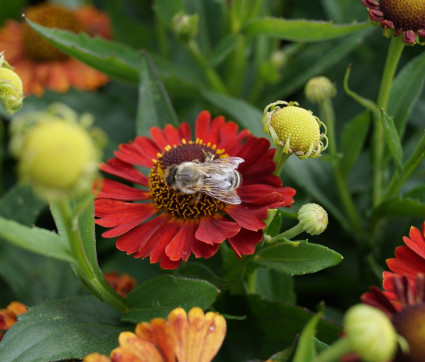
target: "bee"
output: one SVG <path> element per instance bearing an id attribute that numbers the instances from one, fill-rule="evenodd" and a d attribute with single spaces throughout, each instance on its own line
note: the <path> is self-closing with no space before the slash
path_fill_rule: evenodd
<path id="1" fill-rule="evenodd" d="M 240 163 L 244 162 L 244 159 L 237 157 L 226 157 L 214 159 L 213 155 L 209 153 L 205 153 L 205 162 L 200 162 L 195 160 L 168 167 L 165 171 L 164 178 L 165 183 L 170 187 L 185 194 L 191 194 L 202 193 L 221 201 L 230 204 L 240 204 L 241 200 L 235 190 L 242 184 L 242 175 L 236 170 Z M 199 200 L 200 194 L 197 195 Z"/>

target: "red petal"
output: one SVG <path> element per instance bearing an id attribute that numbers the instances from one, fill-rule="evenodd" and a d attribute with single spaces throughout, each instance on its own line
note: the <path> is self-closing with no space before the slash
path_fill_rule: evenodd
<path id="1" fill-rule="evenodd" d="M 239 258 L 243 255 L 250 255 L 254 253 L 255 249 L 255 245 L 259 243 L 263 239 L 263 234 L 261 230 L 257 231 L 253 231 L 245 229 L 241 229 L 241 231 L 234 237 L 227 239 L 232 248 Z"/>
<path id="2" fill-rule="evenodd" d="M 241 226 L 246 229 L 256 231 L 265 227 L 265 224 L 262 220 L 266 219 L 268 211 L 267 212 L 267 207 L 262 207 L 250 206 L 243 204 L 232 206 L 227 207 L 224 211 L 230 216 Z"/>
<path id="3" fill-rule="evenodd" d="M 201 219 L 199 226 L 195 234 L 196 239 L 201 241 L 212 245 L 216 243 L 220 243 L 226 239 L 230 237 L 234 236 L 240 231 L 241 227 L 236 222 L 228 221 L 223 218 L 210 217 Z"/>
<path id="4" fill-rule="evenodd" d="M 186 122 L 185 122 L 181 124 L 178 129 L 180 136 L 181 139 L 185 139 L 187 141 L 191 140 L 191 130 L 189 124 Z"/>
<path id="5" fill-rule="evenodd" d="M 405 246 L 401 246 L 396 248 L 395 253 L 396 258 L 392 258 L 387 260 L 387 264 L 389 269 L 394 272 L 401 275 L 406 275 L 410 279 L 414 279 L 417 273 L 421 273 L 425 274 L 425 260 L 419 256 L 412 250 Z"/>
<path id="6" fill-rule="evenodd" d="M 390 319 L 397 311 L 393 304 L 388 299 L 382 291 L 376 287 L 371 287 L 369 292 L 364 293 L 361 297 L 362 303 L 372 306 L 379 309 L 385 313 Z"/>
<path id="7" fill-rule="evenodd" d="M 250 133 L 249 130 L 242 130 L 238 135 L 238 126 L 233 122 L 226 122 L 220 129 L 219 137 L 218 148 L 224 148 L 229 155 L 237 155 L 243 147 L 244 140 L 249 137 L 254 138 Z"/>
<path id="8" fill-rule="evenodd" d="M 152 127 L 150 131 L 151 136 L 156 145 L 160 147 L 161 150 L 165 150 L 163 149 L 168 145 L 168 141 L 163 132 L 163 130 L 157 127 Z"/>
<path id="9" fill-rule="evenodd" d="M 195 241 L 195 231 L 197 224 L 193 222 L 189 221 L 185 221 L 177 233 L 166 247 L 165 249 L 165 253 L 169 258 L 170 260 L 175 261 L 182 260 L 187 261 L 191 253 L 192 246 Z"/>
<path id="10" fill-rule="evenodd" d="M 409 234 L 409 238 L 407 237 L 403 237 L 403 239 L 406 245 L 413 251 L 424 259 L 425 259 L 425 238 L 423 233 L 418 229 L 414 227 L 411 227 L 410 230 Z"/>
<path id="11" fill-rule="evenodd" d="M 209 138 L 210 128 L 210 124 L 211 116 L 209 112 L 207 111 L 202 111 L 198 116 L 195 123 L 195 137 L 198 139 L 206 140 Z"/>
<path id="12" fill-rule="evenodd" d="M 180 134 L 178 129 L 175 128 L 171 125 L 166 125 L 164 129 L 164 134 L 166 138 L 168 141 L 168 145 L 172 146 L 181 144 L 182 142 Z"/>
<path id="13" fill-rule="evenodd" d="M 216 253 L 218 249 L 220 244 L 217 243 L 212 245 L 206 243 L 198 240 L 195 240 L 195 241 L 192 246 L 192 251 L 197 258 L 201 257 L 206 259 L 211 257 Z"/>
<path id="14" fill-rule="evenodd" d="M 261 180 L 263 176 L 272 173 L 275 169 L 275 163 L 273 162 L 273 158 L 269 150 L 270 144 L 268 140 L 264 138 L 250 138 L 245 143 L 243 147 L 237 155 L 245 160 L 239 167 L 240 171 L 246 179 L 252 178 L 252 179 L 256 178 L 261 181 L 257 183 L 262 183 Z"/>
<path id="15" fill-rule="evenodd" d="M 93 189 L 96 194 L 96 199 L 102 198 L 106 198 L 120 200 L 126 200 L 130 201 L 135 200 L 144 200 L 151 199 L 152 197 L 149 192 L 131 187 L 116 181 L 108 179 L 103 179 L 101 189 L 97 194 L 96 191 L 97 183 L 94 185 Z"/>
<path id="16" fill-rule="evenodd" d="M 167 228 L 163 225 L 169 220 L 161 215 L 156 217 L 137 227 L 119 238 L 116 243 L 117 248 L 122 251 L 126 251 L 128 255 L 136 252 L 135 257 L 139 257 L 138 252 L 145 247 L 151 237 L 155 235 L 154 240 L 157 240 L 157 236 L 155 234 L 159 231 L 161 227 Z"/>
<path id="17" fill-rule="evenodd" d="M 160 263 L 160 267 L 163 269 L 165 269 L 172 270 L 177 268 L 181 262 L 181 260 L 177 261 L 173 261 L 169 259 L 165 254 L 161 259 Z"/>
<path id="18" fill-rule="evenodd" d="M 292 197 L 295 193 L 294 189 L 287 187 L 281 188 L 277 188 L 269 185 L 259 184 L 252 185 L 242 185 L 238 190 L 238 194 L 243 202 L 248 203 L 259 205 L 270 205 L 276 203 L 285 203 L 288 199 L 292 199 Z"/>
<path id="19" fill-rule="evenodd" d="M 115 158 L 111 158 L 106 165 L 106 163 L 102 163 L 100 169 L 108 173 L 122 178 L 126 180 L 146 186 L 148 186 L 148 178 L 137 170 L 132 165 Z"/>

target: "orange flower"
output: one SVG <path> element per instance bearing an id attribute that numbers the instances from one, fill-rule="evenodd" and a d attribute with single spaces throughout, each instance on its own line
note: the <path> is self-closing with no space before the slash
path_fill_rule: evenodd
<path id="1" fill-rule="evenodd" d="M 127 274 L 120 275 L 117 271 L 110 272 L 104 273 L 104 277 L 107 282 L 118 294 L 124 298 L 127 296 L 129 292 L 133 290 L 137 283 L 135 278 L 132 277 Z"/>
<path id="2" fill-rule="evenodd" d="M 0 30 L 0 50 L 4 50 L 10 64 L 14 66 L 17 74 L 21 77 L 25 93 L 41 96 L 46 88 L 58 92 L 66 92 L 72 86 L 81 90 L 94 90 L 104 85 L 108 80 L 107 76 L 74 59 L 67 56 L 37 34 L 27 24 L 9 20 Z M 27 18 L 46 27 L 64 29 L 76 33 L 83 31 L 93 36 L 98 35 L 106 38 L 110 36 L 109 23 L 108 17 L 91 6 L 86 6 L 75 11 L 69 10 L 61 6 L 50 3 L 42 3 L 36 6 L 30 7 L 24 12 Z"/>
<path id="3" fill-rule="evenodd" d="M 27 312 L 26 306 L 19 302 L 14 301 L 9 304 L 6 309 L 0 309 L 0 341 L 4 335 L 17 321 L 17 316 Z"/>
<path id="4" fill-rule="evenodd" d="M 223 341 L 226 331 L 226 323 L 223 317 L 213 312 L 204 313 L 200 308 L 196 307 L 190 310 L 188 314 L 181 308 L 177 308 L 170 312 L 166 320 L 159 318 L 152 319 L 150 323 L 144 322 L 137 324 L 135 332 L 122 332 L 119 337 L 120 346 L 114 349 L 111 353 L 110 358 L 96 353 L 91 354 L 85 357 L 84 362 L 105 362 L 110 361 L 115 362 L 122 361 L 145 362 L 209 362 L 216 355 Z"/>

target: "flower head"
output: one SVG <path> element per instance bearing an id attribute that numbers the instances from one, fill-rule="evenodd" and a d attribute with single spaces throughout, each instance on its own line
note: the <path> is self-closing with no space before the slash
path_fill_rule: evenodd
<path id="1" fill-rule="evenodd" d="M 362 360 L 369 362 L 378 362 L 390 360 L 395 355 L 397 344 L 397 335 L 392 325 L 390 319 L 380 310 L 361 303 L 350 308 L 346 313 L 344 317 L 344 324 L 345 338 L 347 338 L 351 346 L 352 350 L 362 357 Z"/>
<path id="2" fill-rule="evenodd" d="M 171 29 L 179 41 L 186 43 L 192 40 L 196 36 L 198 29 L 198 22 L 199 18 L 198 14 L 188 15 L 183 11 L 179 11 L 173 18 L 171 24 Z"/>
<path id="3" fill-rule="evenodd" d="M 93 90 L 105 84 L 109 80 L 105 75 L 66 55 L 60 51 L 35 32 L 28 24 L 8 20 L 0 30 L 0 49 L 6 51 L 10 63 L 14 65 L 16 73 L 21 77 L 25 94 L 34 94 L 41 97 L 45 88 L 58 92 L 66 92 L 72 86 L 81 90 Z M 59 5 L 49 2 L 45 2 L 25 10 L 26 18 L 44 26 L 68 30 L 74 32 L 84 31 L 91 35 L 98 35 L 105 36 L 109 35 L 109 21 L 107 17 L 92 7 L 85 7 L 75 10 L 69 10 Z"/>
<path id="4" fill-rule="evenodd" d="M 177 308 L 170 312 L 166 321 L 160 318 L 152 319 L 150 323 L 142 322 L 136 326 L 135 333 L 127 332 L 122 332 L 119 337 L 120 346 L 111 352 L 110 359 L 105 356 L 96 353 L 86 356 L 84 362 L 128 361 L 165 362 L 210 362 L 217 353 L 224 339 L 226 332 L 226 321 L 221 315 L 211 312 L 205 314 L 200 308 L 196 307 L 190 310 L 188 314 L 181 308 Z"/>
<path id="5" fill-rule="evenodd" d="M 19 76 L 14 72 L 12 67 L 4 60 L 4 50 L 0 54 L 0 101 L 7 113 L 13 114 L 22 107 L 24 95 L 23 94 L 23 87 L 22 82 Z"/>
<path id="6" fill-rule="evenodd" d="M 320 77 L 315 77 L 310 79 L 307 83 L 305 87 L 305 92 L 306 98 L 310 101 L 314 103 L 321 103 L 331 98 L 335 97 L 336 93 L 336 89 L 334 84 L 326 77 L 322 76 L 318 76 Z"/>
<path id="7" fill-rule="evenodd" d="M 271 135 L 275 144 L 280 144 L 283 148 L 285 153 L 290 154 L 294 153 L 301 159 L 320 157 L 322 151 L 327 148 L 326 127 L 317 117 L 313 116 L 312 112 L 299 107 L 297 102 L 293 102 L 277 101 L 267 106 L 264 111 L 263 123 L 265 132 Z M 321 125 L 325 129 L 325 133 L 320 132 Z M 326 138 L 326 145 L 321 141 Z"/>
<path id="8" fill-rule="evenodd" d="M 14 120 L 12 130 L 12 149 L 19 160 L 18 169 L 21 181 L 31 184 L 39 194 L 49 199 L 58 199 L 70 196 L 90 189 L 90 185 L 97 173 L 97 165 L 100 155 L 90 135 L 81 124 L 68 116 L 72 110 L 62 105 L 56 105 L 48 111 L 24 114 L 18 119 Z M 72 112 L 70 116 L 76 116 Z"/>
<path id="9" fill-rule="evenodd" d="M 252 254 L 255 250 L 255 245 L 261 241 L 268 209 L 287 206 L 292 203 L 295 192 L 292 188 L 281 187 L 281 179 L 272 174 L 275 168 L 273 160 L 274 150 L 270 150 L 268 140 L 255 137 L 245 130 L 239 132 L 236 123 L 225 121 L 222 116 L 211 120 L 210 114 L 204 110 L 196 119 L 195 139 L 191 140 L 191 130 L 186 122 L 176 128 L 168 124 L 164 130 L 155 127 L 151 129 L 151 138 L 138 137 L 131 143 L 121 145 L 116 157 L 101 166 L 102 171 L 142 186 L 135 188 L 113 180 L 105 179 L 100 187 L 95 204 L 96 223 L 111 229 L 103 233 L 104 237 L 119 237 L 116 244 L 118 249 L 140 258 L 150 257 L 151 264 L 159 262 L 162 268 L 172 269 L 177 267 L 181 261 L 187 261 L 192 252 L 196 257 L 208 258 L 216 253 L 220 244 L 226 239 L 238 256 Z M 149 168 L 149 176 L 145 176 L 135 166 Z M 210 170 L 205 169 L 206 165 L 212 166 Z M 222 167 L 218 172 L 217 165 Z"/>
<path id="10" fill-rule="evenodd" d="M 27 312 L 26 306 L 19 302 L 14 301 L 9 304 L 6 309 L 0 309 L 0 342 L 6 332 L 17 322 L 17 317 L 22 314 Z"/>
<path id="11" fill-rule="evenodd" d="M 369 16 L 372 22 L 378 23 L 385 29 L 383 33 L 387 35 L 391 33 L 395 36 L 399 36 L 402 34 L 403 42 L 409 45 L 413 45 L 416 43 L 423 45 L 425 42 L 420 40 L 425 38 L 425 2 L 422 0 L 380 0 L 377 2 L 374 0 L 362 0 L 363 5 L 369 9 Z"/>
<path id="12" fill-rule="evenodd" d="M 314 203 L 310 203 L 302 206 L 298 213 L 298 219 L 303 228 L 308 234 L 313 235 L 318 235 L 322 233 L 327 227 L 328 223 L 328 215 L 326 211 L 319 205 Z"/>

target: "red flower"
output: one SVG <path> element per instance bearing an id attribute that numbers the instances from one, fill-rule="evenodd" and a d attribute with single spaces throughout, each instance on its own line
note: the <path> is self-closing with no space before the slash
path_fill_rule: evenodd
<path id="1" fill-rule="evenodd" d="M 118 249 L 140 258 L 150 257 L 151 264 L 159 262 L 161 267 L 167 269 L 175 269 L 182 261 L 187 261 L 192 252 L 196 257 L 209 258 L 216 253 L 220 244 L 227 239 L 237 256 L 252 254 L 263 236 L 262 230 L 265 226 L 263 220 L 267 217 L 268 209 L 287 206 L 292 203 L 295 192 L 292 188 L 282 187 L 280 178 L 272 174 L 276 166 L 273 161 L 274 149 L 269 149 L 270 145 L 268 140 L 252 136 L 247 129 L 238 132 L 237 124 L 225 121 L 221 116 L 212 120 L 208 112 L 202 111 L 196 120 L 195 133 L 195 140 L 191 142 L 191 131 L 187 123 L 183 123 L 177 129 L 170 125 L 166 126 L 164 130 L 155 127 L 150 130 L 152 139 L 145 137 L 138 137 L 131 143 L 121 145 L 115 157 L 100 166 L 103 171 L 143 187 L 135 188 L 113 180 L 105 179 L 95 202 L 96 223 L 111 229 L 103 233 L 104 237 L 119 237 L 116 244 Z M 197 195 L 185 194 L 168 186 L 164 179 L 164 174 L 171 166 L 196 160 L 203 162 L 208 153 L 216 159 L 230 156 L 243 158 L 244 162 L 239 165 L 238 170 L 244 180 L 237 191 L 241 204 L 229 204 L 202 193 Z M 133 165 L 150 169 L 148 178 Z"/>
<path id="2" fill-rule="evenodd" d="M 416 288 L 415 284 L 417 275 L 421 273 L 425 275 L 425 221 L 422 226 L 422 231 L 412 226 L 409 233 L 409 237 L 403 237 L 403 240 L 406 245 L 397 247 L 395 251 L 395 258 L 388 259 L 387 262 L 388 267 L 391 271 L 384 271 L 383 276 L 383 286 L 389 298 L 393 300 L 395 299 L 394 289 L 392 280 L 395 275 L 402 275 L 406 276 L 411 289 L 415 292 Z"/>

